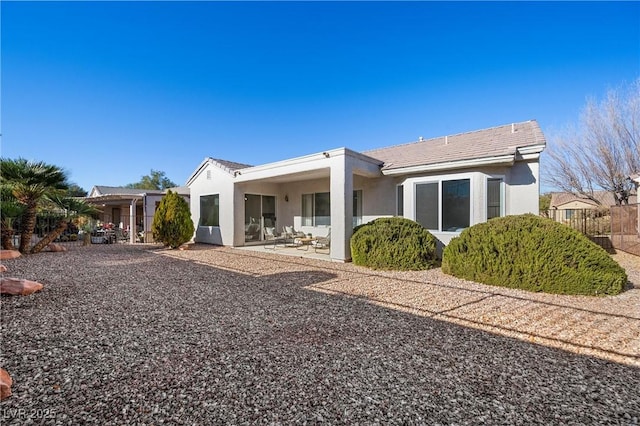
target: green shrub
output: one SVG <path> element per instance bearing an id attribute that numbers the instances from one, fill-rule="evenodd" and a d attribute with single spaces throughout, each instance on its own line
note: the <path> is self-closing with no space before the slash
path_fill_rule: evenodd
<path id="1" fill-rule="evenodd" d="M 189 204 L 178 194 L 169 190 L 166 195 L 162 198 L 154 215 L 152 226 L 152 234 L 155 241 L 161 242 L 172 248 L 176 248 L 190 240 L 194 233 L 194 227 L 191 215 Z"/>
<path id="2" fill-rule="evenodd" d="M 528 214 L 493 219 L 466 229 L 443 250 L 442 272 L 462 278 L 491 285 L 557 294 L 608 295 L 621 293 L 627 282 L 626 272 L 603 249 L 575 230 L 549 219 Z"/>
<path id="3" fill-rule="evenodd" d="M 352 260 L 354 264 L 370 267 L 376 269 L 405 270 L 418 270 L 429 269 L 435 265 L 436 239 L 430 232 L 417 223 L 408 219 L 396 217 L 381 218 L 357 227 L 350 241 Z"/>

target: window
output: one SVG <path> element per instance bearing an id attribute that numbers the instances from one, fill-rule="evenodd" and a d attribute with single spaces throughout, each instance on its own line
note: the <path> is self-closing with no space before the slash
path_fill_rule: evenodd
<path id="1" fill-rule="evenodd" d="M 416 221 L 426 228 L 431 230 L 453 232 L 458 232 L 470 226 L 470 179 L 461 179 L 457 180 L 448 180 L 437 182 L 433 182 L 416 185 Z"/>
<path id="2" fill-rule="evenodd" d="M 438 230 L 439 228 L 438 188 L 439 184 L 437 183 L 416 184 L 416 221 L 426 228 L 433 230 Z"/>
<path id="3" fill-rule="evenodd" d="M 329 191 L 324 193 L 302 194 L 302 209 L 301 226 L 327 226 L 331 225 L 331 218 L 330 195 Z M 362 223 L 362 190 L 357 190 L 353 192 L 353 227 Z"/>
<path id="4" fill-rule="evenodd" d="M 318 193 L 314 194 L 314 225 L 331 225 L 330 193 Z"/>
<path id="5" fill-rule="evenodd" d="M 302 194 L 302 226 L 314 226 L 331 225 L 331 194 L 328 192 L 317 192 L 314 194 Z"/>
<path id="6" fill-rule="evenodd" d="M 313 226 L 313 194 L 302 194 L 302 215 L 301 226 Z"/>
<path id="7" fill-rule="evenodd" d="M 354 190 L 353 193 L 353 226 L 354 228 L 362 223 L 362 190 Z"/>
<path id="8" fill-rule="evenodd" d="M 330 199 L 330 192 L 325 193 L 303 194 L 302 197 L 302 220 L 301 222 L 302 226 L 314 226 L 331 225 Z"/>
<path id="9" fill-rule="evenodd" d="M 396 215 L 402 217 L 404 214 L 403 210 L 404 204 L 403 197 L 404 199 L 404 190 L 403 185 L 398 185 L 397 188 L 397 200 L 396 211 Z"/>
<path id="10" fill-rule="evenodd" d="M 503 216 L 503 206 L 502 187 L 503 179 L 499 178 L 490 178 L 487 182 L 487 220 L 497 217 Z"/>
<path id="11" fill-rule="evenodd" d="M 442 230 L 456 232 L 461 230 L 470 226 L 470 179 L 463 179 L 461 180 L 442 181 Z"/>
<path id="12" fill-rule="evenodd" d="M 219 226 L 219 194 L 212 195 L 206 195 L 200 197 L 200 226 Z"/>

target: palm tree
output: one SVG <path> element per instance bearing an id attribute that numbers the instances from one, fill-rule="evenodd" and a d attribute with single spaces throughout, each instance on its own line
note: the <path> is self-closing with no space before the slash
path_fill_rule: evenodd
<path id="1" fill-rule="evenodd" d="M 0 203 L 0 213 L 1 217 L 0 222 L 0 247 L 4 250 L 16 250 L 13 245 L 14 225 L 15 220 L 22 216 L 25 206 L 17 202 L 11 191 L 1 188 Z"/>
<path id="2" fill-rule="evenodd" d="M 51 202 L 55 207 L 64 214 L 59 221 L 55 229 L 42 238 L 31 250 L 32 254 L 38 253 L 47 246 L 58 238 L 67 228 L 70 221 L 75 218 L 82 216 L 87 216 L 96 218 L 100 211 L 94 206 L 78 198 L 54 196 L 48 196 L 47 200 Z"/>
<path id="3" fill-rule="evenodd" d="M 21 221 L 21 237 L 19 249 L 20 253 L 28 253 L 30 241 L 35 228 L 36 216 L 36 210 L 41 200 L 47 195 L 54 195 L 63 193 L 68 187 L 66 172 L 59 167 L 42 162 L 33 162 L 22 158 L 14 159 L 4 159 L 0 160 L 0 183 L 3 187 L 8 188 L 19 203 L 24 205 L 25 209 Z"/>

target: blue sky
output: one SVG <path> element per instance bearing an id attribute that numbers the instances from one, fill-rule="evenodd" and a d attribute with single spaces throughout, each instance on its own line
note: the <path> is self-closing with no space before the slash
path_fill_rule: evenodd
<path id="1" fill-rule="evenodd" d="M 536 118 L 549 138 L 570 123 L 576 122 L 588 96 L 602 97 L 608 89 L 640 76 L 640 2 L 463 3 L 454 2 L 1 2 L 2 157 L 41 160 L 66 168 L 72 181 L 88 190 L 94 185 L 126 185 L 156 168 L 181 185 L 206 156 L 257 165 L 340 147 L 362 150 L 522 121 Z"/>

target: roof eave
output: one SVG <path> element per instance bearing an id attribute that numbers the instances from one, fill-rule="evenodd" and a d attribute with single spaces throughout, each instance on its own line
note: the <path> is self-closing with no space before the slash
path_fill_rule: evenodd
<path id="1" fill-rule="evenodd" d="M 509 154 L 507 155 L 490 157 L 475 159 L 455 161 L 442 163 L 404 167 L 392 169 L 382 169 L 382 173 L 385 175 L 398 175 L 425 172 L 443 171 L 450 170 L 482 166 L 511 165 L 515 162 L 515 158 L 514 154 Z"/>
<path id="2" fill-rule="evenodd" d="M 536 144 L 538 145 L 533 145 L 521 147 L 517 147 L 516 158 L 518 160 L 534 160 L 539 158 L 541 153 L 545 148 L 547 144 Z"/>

